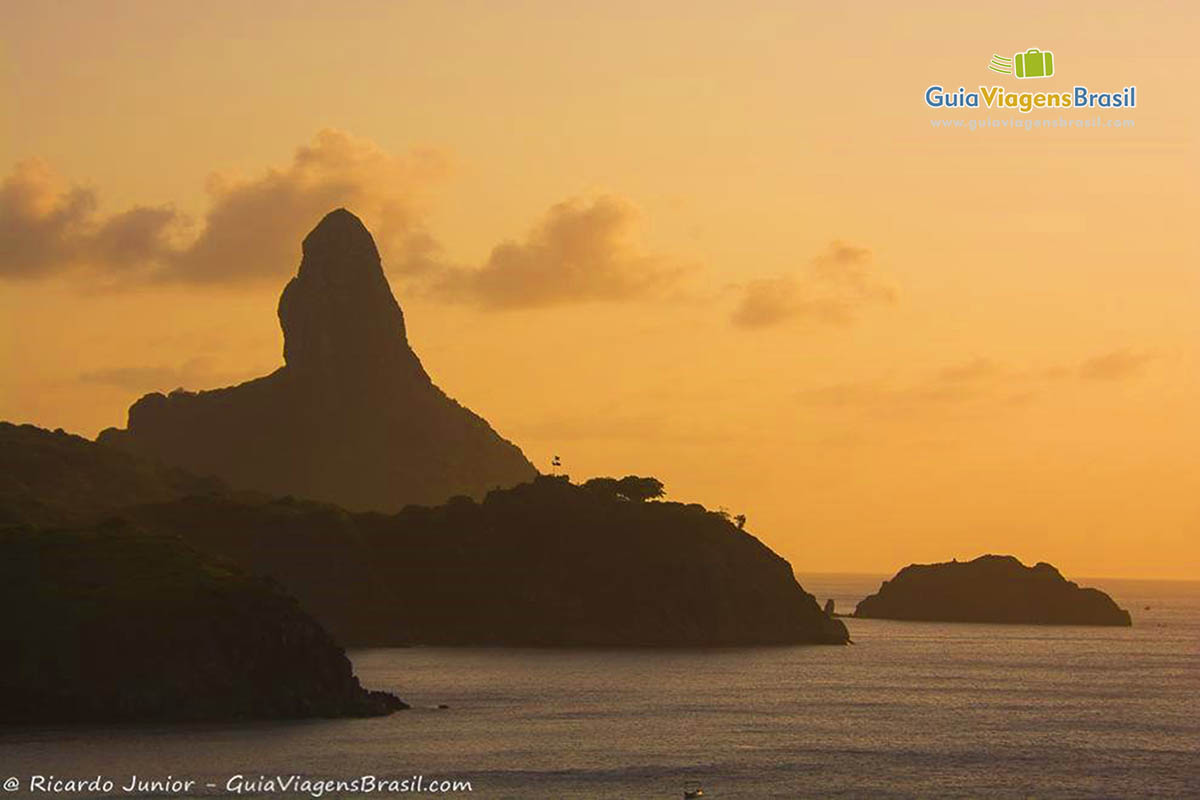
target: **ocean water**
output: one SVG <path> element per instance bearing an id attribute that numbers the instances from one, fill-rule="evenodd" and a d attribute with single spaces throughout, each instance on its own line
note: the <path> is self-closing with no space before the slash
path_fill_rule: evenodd
<path id="1" fill-rule="evenodd" d="M 347 780 L 362 775 L 469 780 L 473 791 L 449 795 L 488 798 L 680 798 L 685 781 L 698 780 L 709 798 L 817 797 L 1200 798 L 1200 583 L 1093 580 L 1134 615 L 1132 629 L 1002 626 L 846 620 L 855 645 L 670 651 L 429 648 L 359 650 L 350 654 L 365 686 L 392 689 L 415 708 L 383 719 L 232 725 L 0 729 L 0 778 L 19 777 L 23 788 L 8 796 L 28 796 L 29 775 L 112 779 L 116 797 L 132 775 L 196 779 L 191 796 L 222 795 L 230 776 L 298 775 Z M 801 581 L 822 602 L 831 595 L 842 612 L 877 587 L 882 577 L 815 575 Z M 248 791 L 241 796 L 272 797 L 312 795 Z"/>

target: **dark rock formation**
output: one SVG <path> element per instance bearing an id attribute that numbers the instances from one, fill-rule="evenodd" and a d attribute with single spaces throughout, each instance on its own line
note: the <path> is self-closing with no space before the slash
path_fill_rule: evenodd
<path id="1" fill-rule="evenodd" d="M 22 523 L 35 526 L 58 526 L 90 521 L 113 509 L 225 490 L 216 479 L 199 479 L 184 471 L 108 447 L 98 446 L 85 438 L 58 431 L 51 432 L 31 425 L 15 425 L 0 421 L 0 523 Z"/>
<path id="2" fill-rule="evenodd" d="M 440 507 L 409 507 L 397 515 L 352 514 L 327 506 L 288 500 L 250 503 L 215 495 L 141 507 L 125 512 L 146 527 L 177 533 L 198 548 L 221 555 L 280 582 L 346 645 L 451 644 L 692 646 L 847 642 L 845 625 L 827 615 L 796 581 L 788 563 L 720 514 L 696 505 L 633 501 L 572 485 L 564 478 L 546 476 L 511 489 L 492 491 L 481 504 L 461 496 Z"/>
<path id="3" fill-rule="evenodd" d="M 11 470 L 0 477 L 0 518 L 27 522 L 118 515 L 147 531 L 181 538 L 200 551 L 237 564 L 248 572 L 274 579 L 344 645 L 457 644 L 642 645 L 646 646 L 847 642 L 845 625 L 827 616 L 796 581 L 788 563 L 722 515 L 697 505 L 644 501 L 662 490 L 655 478 L 626 478 L 626 494 L 605 489 L 622 482 L 601 480 L 578 486 L 558 477 L 539 477 L 532 483 L 489 493 L 481 504 L 461 495 L 438 507 L 409 507 L 397 514 L 351 513 L 332 505 L 229 490 L 154 465 L 101 444 L 33 428 L 0 427 L 0 453 Z M 101 491 L 90 483 L 108 475 Z"/>
<path id="4" fill-rule="evenodd" d="M 1028 568 L 1013 556 L 986 555 L 969 562 L 953 562 L 907 566 L 882 585 L 879 591 L 861 601 L 855 610 L 855 617 L 923 621 L 1035 624 L 1130 626 L 1130 613 L 1118 607 L 1108 595 L 1096 589 L 1084 588 L 1064 579 L 1056 568 L 1044 562 Z"/>
<path id="5" fill-rule="evenodd" d="M 130 408 L 127 430 L 107 429 L 99 440 L 204 475 L 215 475 L 236 488 L 329 501 L 351 509 L 395 511 L 410 503 L 437 503 L 459 494 L 480 498 L 490 489 L 529 480 L 537 473 L 515 445 L 500 437 L 484 420 L 452 400 L 433 384 L 407 340 L 403 315 L 389 288 L 372 236 L 354 215 L 341 208 L 328 214 L 303 241 L 303 257 L 297 275 L 287 284 L 279 302 L 279 316 L 285 339 L 285 366 L 263 378 L 220 390 L 145 395 Z"/>
<path id="6" fill-rule="evenodd" d="M 174 537 L 144 534 L 112 522 L 87 530 L 0 529 L 0 608 L 8 609 L 0 634 L 0 722 L 96 722 L 170 720 L 219 720 L 386 714 L 406 706 L 391 694 L 362 690 L 348 660 L 321 627 L 266 581 L 248 577 L 231 564 L 201 555 Z"/>

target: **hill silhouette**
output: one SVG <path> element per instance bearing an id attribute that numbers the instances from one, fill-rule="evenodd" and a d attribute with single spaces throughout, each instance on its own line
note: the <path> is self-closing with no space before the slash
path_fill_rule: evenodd
<path id="1" fill-rule="evenodd" d="M 112 510 L 128 506 L 226 490 L 221 481 L 211 478 L 197 478 L 186 471 L 109 447 L 99 446 L 85 438 L 58 430 L 51 432 L 32 425 L 17 425 L 0 421 L 0 523 L 21 523 L 34 526 L 61 526 L 92 521 Z"/>
<path id="2" fill-rule="evenodd" d="M 380 715 L 405 707 L 393 695 L 362 690 L 344 653 L 317 623 L 268 582 L 247 576 L 227 562 L 204 556 L 174 537 L 145 534 L 121 524 L 110 523 L 79 530 L 0 529 L 0 605 L 11 610 L 0 633 L 0 722 L 99 722 L 169 720 L 215 720 Z"/>
<path id="3" fill-rule="evenodd" d="M 1038 624 L 1131 626 L 1131 616 L 1101 590 L 1081 587 L 1065 579 L 1055 567 L 1043 561 L 1029 568 L 1013 556 L 985 555 L 968 562 L 955 561 L 935 564 L 914 564 L 906 567 L 890 580 L 883 583 L 879 591 L 861 601 L 855 611 L 855 617 L 923 621 Z"/>
<path id="4" fill-rule="evenodd" d="M 129 409 L 127 428 L 103 430 L 98 440 L 205 476 L 215 475 L 233 487 L 314 498 L 358 510 L 395 511 L 411 503 L 436 504 L 458 494 L 481 497 L 489 490 L 530 480 L 537 472 L 515 445 L 499 436 L 486 421 L 449 398 L 433 383 L 408 343 L 403 314 L 388 285 L 373 238 L 357 217 L 342 208 L 327 214 L 303 241 L 300 268 L 282 292 L 277 313 L 284 335 L 284 366 L 265 377 L 225 389 L 146 394 Z"/>
<path id="5" fill-rule="evenodd" d="M 25 426 L 7 426 L 6 449 L 55 453 L 51 468 L 40 458 L 9 454 L 8 492 L 0 496 L 0 515 L 20 521 L 22 509 L 34 509 L 39 520 L 118 516 L 145 531 L 181 538 L 198 551 L 235 563 L 250 573 L 274 579 L 344 645 L 461 644 L 675 646 L 846 642 L 844 624 L 826 615 L 796 581 L 789 563 L 719 513 L 698 506 L 648 500 L 663 491 L 660 481 L 644 477 L 592 480 L 580 487 L 561 477 L 542 476 L 529 483 L 489 492 L 481 503 L 462 495 L 438 506 L 410 506 L 393 515 L 374 512 L 352 513 L 330 504 L 228 489 L 209 482 L 164 482 L 157 467 L 101 444 Z M 110 462 L 122 466 L 117 486 L 104 484 L 115 502 L 102 509 L 102 492 L 68 493 L 62 485 L 85 486 Z"/>
<path id="6" fill-rule="evenodd" d="M 146 528 L 174 532 L 200 549 L 227 557 L 280 582 L 346 645 L 451 644 L 687 646 L 846 642 L 848 633 L 841 622 L 826 615 L 796 581 L 789 563 L 723 516 L 697 505 L 638 501 L 570 483 L 565 477 L 541 476 L 530 483 L 489 493 L 481 503 L 463 496 L 437 507 L 409 507 L 394 516 L 348 513 L 337 508 L 287 499 L 251 502 L 212 495 L 138 507 L 125 512 Z"/>

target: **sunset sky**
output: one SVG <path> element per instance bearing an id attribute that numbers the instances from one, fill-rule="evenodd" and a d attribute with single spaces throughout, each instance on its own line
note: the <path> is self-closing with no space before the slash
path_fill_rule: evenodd
<path id="1" fill-rule="evenodd" d="M 1055 563 L 1069 576 L 1200 577 L 1200 250 L 1197 244 L 1200 7 L 1193 3 L 1086 3 L 1073 12 L 1041 3 L 924 3 L 919 13 L 897 4 L 761 3 L 1 3 L 0 76 L 6 111 L 0 142 L 0 418 L 96 436 L 145 392 L 219 387 L 271 371 L 283 362 L 275 303 L 299 260 L 299 240 L 331 208 L 347 206 L 373 230 L 417 353 L 442 389 L 485 417 L 544 471 L 557 452 L 571 476 L 656 474 L 676 498 L 748 515 L 748 528 L 805 572 L 891 572 L 905 564 L 998 552 Z M 923 103 L 925 87 L 999 85 L 1017 91 L 1117 90 L 1136 83 L 1137 109 L 1092 111 L 932 110 Z M 933 129 L 930 119 L 1094 119 L 1134 121 L 1122 129 Z M 1054 51 L 1056 76 L 1027 82 L 988 72 L 988 59 L 1033 47 Z"/>

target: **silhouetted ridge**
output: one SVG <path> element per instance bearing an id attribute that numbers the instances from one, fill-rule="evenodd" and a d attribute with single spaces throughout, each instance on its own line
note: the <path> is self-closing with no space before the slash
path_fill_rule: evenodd
<path id="1" fill-rule="evenodd" d="M 232 565 L 198 553 L 175 537 L 145 534 L 118 522 L 79 530 L 0 529 L 0 605 L 11 610 L 0 633 L 0 722 L 99 722 L 169 720 L 219 720 L 380 715 L 406 706 L 391 694 L 363 691 L 344 653 L 314 620 L 269 582 L 246 575 Z"/>
<path id="2" fill-rule="evenodd" d="M 350 514 L 329 506 L 291 500 L 245 500 L 213 495 L 129 509 L 124 513 L 149 529 L 175 533 L 202 550 L 230 559 L 279 582 L 346 646 L 430 644 L 693 646 L 847 642 L 847 632 L 840 620 L 830 618 L 797 582 L 790 564 L 722 514 L 694 504 L 642 501 L 570 482 L 564 477 L 541 476 L 531 483 L 489 493 L 481 504 L 462 496 L 436 507 L 411 506 L 396 515 Z"/>
<path id="3" fill-rule="evenodd" d="M 200 552 L 238 565 L 248 573 L 273 579 L 343 645 L 453 644 L 694 646 L 847 642 L 846 627 L 820 610 L 814 598 L 800 586 L 789 563 L 723 514 L 698 505 L 656 501 L 665 487 L 654 477 L 596 478 L 578 486 L 559 476 L 540 476 L 530 483 L 488 492 L 482 503 L 460 495 L 438 506 L 408 506 L 397 514 L 350 513 L 333 505 L 228 489 L 107 446 L 60 433 L 0 424 L 0 519 L 18 523 L 123 519 L 144 531 L 182 539 Z"/>
<path id="4" fill-rule="evenodd" d="M 860 601 L 855 612 L 855 617 L 925 621 L 1129 626 L 1131 617 L 1103 592 L 1067 581 L 1055 567 L 1043 561 L 1029 568 L 1013 556 L 985 555 L 970 561 L 909 565 L 883 584 L 878 592 Z"/>
<path id="5" fill-rule="evenodd" d="M 102 431 L 100 441 L 177 465 L 199 475 L 215 475 L 236 488 L 309 497 L 355 509 L 395 511 L 410 503 L 439 503 L 459 493 L 479 498 L 490 489 L 530 480 L 537 472 L 514 444 L 500 437 L 484 420 L 446 396 L 431 380 L 408 343 L 403 314 L 390 289 L 373 238 L 358 218 L 343 208 L 327 214 L 303 241 L 301 266 L 282 292 L 277 312 L 284 335 L 284 366 L 268 376 L 222 390 L 147 394 L 130 408 L 127 429 Z"/>
<path id="6" fill-rule="evenodd" d="M 212 478 L 200 479 L 181 469 L 169 467 L 134 454 L 103 446 L 62 430 L 50 431 L 31 425 L 16 425 L 0 421 L 0 524 L 21 524 L 33 526 L 61 526 L 92 522 L 119 508 L 227 490 L 223 483 Z"/>

